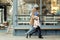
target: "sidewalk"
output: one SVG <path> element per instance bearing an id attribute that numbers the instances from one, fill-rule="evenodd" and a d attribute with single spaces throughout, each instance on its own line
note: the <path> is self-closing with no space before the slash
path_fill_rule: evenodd
<path id="1" fill-rule="evenodd" d="M 47 36 L 42 36 L 45 38 L 41 39 L 36 36 L 32 36 L 32 37 L 27 39 L 27 38 L 24 37 L 26 36 L 13 36 L 12 34 L 8 34 L 2 33 L 4 34 L 0 34 L 0 40 L 60 40 L 60 36 L 51 35 Z"/>

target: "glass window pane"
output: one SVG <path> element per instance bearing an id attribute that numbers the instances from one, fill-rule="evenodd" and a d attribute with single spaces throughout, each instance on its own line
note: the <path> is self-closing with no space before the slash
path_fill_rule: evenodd
<path id="1" fill-rule="evenodd" d="M 18 23 L 20 23 L 20 25 L 29 25 L 30 17 L 31 12 L 33 7 L 34 7 L 35 4 L 39 5 L 40 4 L 40 0 L 18 0 Z"/>
<path id="2" fill-rule="evenodd" d="M 42 18 L 42 22 L 43 20 L 42 25 L 60 25 L 60 2 L 59 4 L 60 0 L 44 0 L 46 1 L 42 0 L 42 16 L 43 14 Z"/>

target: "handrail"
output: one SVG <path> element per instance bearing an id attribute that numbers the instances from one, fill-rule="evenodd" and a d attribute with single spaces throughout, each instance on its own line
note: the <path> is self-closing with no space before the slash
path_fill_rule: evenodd
<path id="1" fill-rule="evenodd" d="M 60 16 L 60 15 L 39 15 L 42 16 Z M 15 15 L 18 16 L 22 16 L 26 15 L 31 16 L 28 14 L 22 14 L 20 15 Z"/>

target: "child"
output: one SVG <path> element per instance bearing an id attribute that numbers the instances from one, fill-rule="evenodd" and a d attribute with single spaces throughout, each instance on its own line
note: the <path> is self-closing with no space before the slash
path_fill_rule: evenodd
<path id="1" fill-rule="evenodd" d="M 27 34 L 26 38 L 28 38 L 28 34 L 30 38 L 33 33 L 38 32 L 38 38 L 42 38 L 40 26 L 39 18 L 39 14 L 37 9 L 39 8 L 36 9 L 35 7 L 36 12 L 35 10 L 34 15 L 33 17 L 34 21 L 33 27 L 25 34 Z M 36 31 L 36 30 L 37 30 L 38 31 Z"/>
<path id="2" fill-rule="evenodd" d="M 37 28 L 37 26 L 40 26 L 39 17 L 39 13 L 37 12 L 35 12 L 34 17 L 34 26 L 33 27 Z"/>
<path id="3" fill-rule="evenodd" d="M 37 32 L 38 30 L 38 36 L 39 38 L 43 38 L 41 34 L 41 30 L 40 27 L 41 25 L 39 19 L 40 19 L 39 16 L 39 14 L 37 10 L 34 14 L 34 23 L 33 27 L 36 28 L 37 31 L 34 32 Z M 33 32 L 32 33 L 33 35 Z"/>

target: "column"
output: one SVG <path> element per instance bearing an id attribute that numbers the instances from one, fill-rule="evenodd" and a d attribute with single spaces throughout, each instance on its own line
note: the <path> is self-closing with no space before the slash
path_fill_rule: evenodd
<path id="1" fill-rule="evenodd" d="M 17 19 L 18 7 L 18 0 L 13 0 L 13 27 L 17 26 L 18 22 L 17 24 Z"/>

